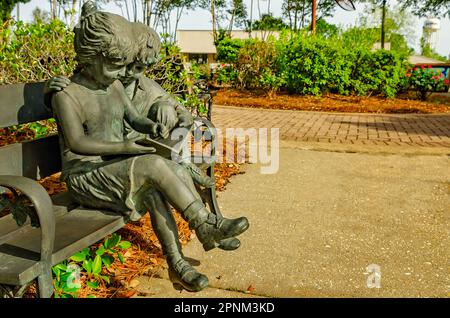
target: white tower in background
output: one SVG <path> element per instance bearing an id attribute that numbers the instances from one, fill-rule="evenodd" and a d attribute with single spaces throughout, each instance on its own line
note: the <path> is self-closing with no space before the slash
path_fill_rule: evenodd
<path id="1" fill-rule="evenodd" d="M 436 48 L 438 41 L 438 32 L 440 29 L 440 20 L 436 18 L 428 18 L 425 22 L 423 28 L 423 34 L 425 42 L 434 50 L 436 50 Z"/>

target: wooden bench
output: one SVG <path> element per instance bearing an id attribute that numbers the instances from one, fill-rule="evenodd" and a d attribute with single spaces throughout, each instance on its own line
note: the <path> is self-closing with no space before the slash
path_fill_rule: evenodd
<path id="1" fill-rule="evenodd" d="M 80 206 L 71 200 L 68 193 L 61 193 L 50 198 L 45 189 L 36 181 L 61 171 L 61 162 L 58 136 L 51 136 L 46 138 L 0 147 L 0 195 L 8 189 L 17 194 L 17 190 L 31 200 L 39 220 L 40 228 L 31 227 L 29 217 L 26 223 L 19 228 L 11 213 L 0 218 L 0 295 L 20 298 L 25 291 L 27 286 L 37 279 L 39 296 L 43 298 L 52 297 L 53 287 L 51 267 L 61 262 L 86 247 L 91 245 L 124 226 L 128 221 L 121 216 L 110 211 L 91 209 Z M 0 85 L 0 128 L 52 118 L 52 114 L 44 107 L 43 88 L 44 83 Z M 212 212 L 221 215 L 216 199 L 215 188 L 211 189 L 199 189 L 204 202 L 208 204 Z M 195 120 L 208 129 L 214 134 L 214 127 L 209 120 L 201 118 Z M 214 179 L 214 164 L 207 166 L 207 174 Z M 215 153 L 214 146 L 211 153 Z"/>

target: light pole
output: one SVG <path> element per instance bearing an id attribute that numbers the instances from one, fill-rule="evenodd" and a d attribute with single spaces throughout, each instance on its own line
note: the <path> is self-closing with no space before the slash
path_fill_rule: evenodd
<path id="1" fill-rule="evenodd" d="M 383 0 L 382 6 L 382 10 L 381 35 L 381 48 L 384 49 L 385 47 L 385 27 L 386 9 L 386 1 L 388 0 Z"/>
<path id="2" fill-rule="evenodd" d="M 312 8 L 311 27 L 311 31 L 314 36 L 316 32 L 316 16 L 317 4 L 317 0 L 312 0 Z M 343 9 L 347 11 L 354 11 L 355 7 L 352 1 L 350 0 L 335 0 L 336 3 Z M 386 0 L 382 1 L 386 2 Z"/>

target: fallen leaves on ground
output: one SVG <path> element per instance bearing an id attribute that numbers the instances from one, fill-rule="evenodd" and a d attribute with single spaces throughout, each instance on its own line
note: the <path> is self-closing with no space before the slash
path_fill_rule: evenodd
<path id="1" fill-rule="evenodd" d="M 311 96 L 289 95 L 285 93 L 281 93 L 270 99 L 264 92 L 227 89 L 221 89 L 214 98 L 214 103 L 218 105 L 235 106 L 275 109 L 314 111 L 341 112 L 370 113 L 450 113 L 450 98 L 448 95 L 445 100 L 440 103 L 425 102 L 411 99 L 403 99 L 397 98 L 389 99 L 381 97 L 349 96 L 330 94 L 319 97 Z"/>
<path id="2" fill-rule="evenodd" d="M 22 128 L 21 130 L 17 130 L 8 128 L 0 128 L 0 147 L 5 146 L 11 144 L 34 139 L 35 133 L 34 131 L 29 128 Z"/>

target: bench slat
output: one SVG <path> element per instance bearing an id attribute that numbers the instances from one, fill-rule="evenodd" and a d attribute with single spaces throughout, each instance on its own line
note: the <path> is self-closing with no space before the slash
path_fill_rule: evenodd
<path id="1" fill-rule="evenodd" d="M 115 213 L 105 211 L 88 209 L 80 207 L 71 211 L 56 219 L 56 227 L 54 251 L 52 257 L 52 264 L 54 265 L 66 259 L 82 249 L 99 241 L 106 236 L 113 233 L 124 226 L 126 223 L 123 217 Z M 0 283 L 18 285 L 22 285 L 27 283 L 35 277 L 36 264 L 40 250 L 41 233 L 40 229 L 31 228 L 28 232 L 22 233 L 13 239 L 0 245 Z"/>
<path id="2" fill-rule="evenodd" d="M 4 147 L 0 147 L 0 175 L 15 175 L 24 176 L 33 179 L 38 180 L 53 174 L 57 172 L 61 171 L 61 162 L 58 138 L 58 136 L 52 136 L 50 137 L 44 138 L 32 141 L 9 145 Z"/>
<path id="3" fill-rule="evenodd" d="M 0 245 L 11 240 L 32 229 L 29 218 L 28 217 L 26 222 L 23 226 L 19 227 L 11 214 L 8 214 L 0 219 Z M 61 206 L 53 206 L 54 213 L 56 218 L 60 217 L 69 212 L 67 207 Z"/>
<path id="4" fill-rule="evenodd" d="M 45 83 L 41 82 L 42 83 L 31 83 L 7 85 L 0 85 L 0 127 L 5 127 L 47 119 L 52 117 L 52 114 L 46 108 L 44 104 L 44 95 L 43 91 Z"/>

